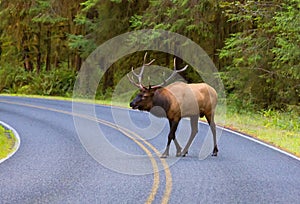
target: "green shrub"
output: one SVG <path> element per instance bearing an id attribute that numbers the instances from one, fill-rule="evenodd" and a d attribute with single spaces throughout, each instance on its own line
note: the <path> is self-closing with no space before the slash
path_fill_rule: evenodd
<path id="1" fill-rule="evenodd" d="M 23 69 L 19 67 L 14 67 L 9 64 L 7 64 L 5 65 L 0 67 L 0 92 L 9 93 L 17 93 L 19 88 L 23 86 L 28 85 L 32 79 L 32 78 L 29 72 L 27 72 Z"/>
<path id="2" fill-rule="evenodd" d="M 17 94 L 47 95 L 69 96 L 72 95 L 73 88 L 76 78 L 76 73 L 72 70 L 63 68 L 59 68 L 48 71 L 41 71 L 40 73 L 34 72 L 29 72 L 20 67 L 13 68 L 9 65 L 5 65 L 0 67 L 0 92 L 4 93 Z"/>

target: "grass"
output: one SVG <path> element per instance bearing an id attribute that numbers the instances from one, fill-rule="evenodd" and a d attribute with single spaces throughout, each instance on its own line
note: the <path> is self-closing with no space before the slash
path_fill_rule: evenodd
<path id="1" fill-rule="evenodd" d="M 14 150 L 15 138 L 13 134 L 10 130 L 6 130 L 5 128 L 0 125 L 0 159 L 5 158 L 7 156 Z"/>
<path id="2" fill-rule="evenodd" d="M 221 104 L 217 110 L 216 119 L 217 124 L 236 131 L 241 132 L 263 141 L 295 155 L 300 157 L 300 117 L 299 113 L 287 112 L 285 113 L 277 111 L 272 110 L 262 111 L 257 112 L 242 110 L 241 112 L 234 107 L 227 106 L 225 109 Z M 109 100 L 99 100 L 95 101 L 91 100 L 78 100 L 81 102 L 94 103 L 98 104 L 111 105 L 123 107 L 128 107 L 128 103 L 122 102 L 113 102 L 113 103 Z M 58 97 L 28 96 L 33 97 L 61 100 L 67 100 L 71 101 L 71 98 Z M 2 150 L 2 143 L 0 143 L 0 147 Z"/>
<path id="3" fill-rule="evenodd" d="M 226 119 L 217 116 L 216 121 L 222 121 L 218 124 L 233 130 L 244 133 L 274 146 L 297 156 L 300 157 L 300 115 L 296 113 L 288 112 L 285 113 L 277 111 L 271 110 L 255 112 L 243 111 L 238 111 L 231 107 L 227 107 L 226 115 Z"/>

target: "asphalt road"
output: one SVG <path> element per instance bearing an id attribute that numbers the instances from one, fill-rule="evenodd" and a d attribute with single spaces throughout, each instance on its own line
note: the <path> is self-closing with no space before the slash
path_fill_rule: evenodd
<path id="1" fill-rule="evenodd" d="M 199 150 L 204 141 L 204 136 L 209 132 L 207 125 L 199 123 L 199 133 L 191 147 L 188 156 L 184 158 L 176 159 L 174 148 L 171 148 L 170 157 L 164 160 L 157 156 L 158 152 L 162 152 L 166 144 L 168 129 L 166 119 L 154 119 L 146 113 L 121 109 L 119 113 L 112 114 L 109 106 L 96 106 L 96 119 L 83 112 L 74 116 L 72 102 L 0 96 L 0 120 L 12 126 L 19 134 L 21 138 L 21 145 L 17 153 L 8 160 L 0 164 L 0 203 L 146 203 L 292 203 L 300 203 L 300 161 L 290 157 L 275 150 L 227 131 L 218 131 L 221 136 L 219 142 L 219 157 L 208 157 L 203 160 L 199 158 Z M 97 151 L 98 144 L 93 141 L 87 145 L 83 145 L 85 139 L 89 140 L 89 136 L 94 134 L 87 121 L 92 121 L 98 125 L 107 141 L 116 151 Z M 179 127 L 179 142 L 183 147 L 186 138 L 181 135 L 189 131 L 189 122 L 185 119 Z M 86 125 L 86 137 L 78 136 L 78 129 L 73 117 L 78 118 Z M 140 127 L 140 131 L 136 131 L 121 118 L 123 112 L 129 113 L 129 117 Z M 148 127 L 152 120 L 160 127 L 158 136 L 151 138 L 149 132 Z M 113 125 L 117 120 L 118 126 Z"/>

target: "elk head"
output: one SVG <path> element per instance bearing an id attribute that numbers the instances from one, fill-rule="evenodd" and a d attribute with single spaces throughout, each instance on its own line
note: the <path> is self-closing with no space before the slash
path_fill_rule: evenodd
<path id="1" fill-rule="evenodd" d="M 141 110 L 150 111 L 150 110 L 153 106 L 153 98 L 155 91 L 160 87 L 154 88 L 153 89 L 150 85 L 149 88 L 143 87 L 137 95 L 130 104 L 130 107 L 134 108 L 132 109 L 137 109 Z"/>
<path id="2" fill-rule="evenodd" d="M 130 104 L 130 108 L 148 111 L 153 107 L 153 98 L 155 94 L 156 90 L 160 89 L 161 88 L 165 85 L 166 85 L 168 81 L 172 78 L 178 73 L 184 71 L 189 66 L 187 65 L 183 68 L 179 70 L 176 70 L 176 58 L 174 58 L 174 69 L 171 75 L 161 83 L 161 84 L 147 87 L 142 84 L 143 73 L 144 71 L 145 66 L 148 66 L 152 64 L 155 60 L 155 59 L 151 60 L 148 64 L 146 61 L 147 53 L 145 53 L 144 60 L 141 70 L 139 74 L 135 73 L 133 67 L 132 68 L 132 76 L 127 75 L 128 78 L 131 83 L 139 88 L 139 92 L 140 91 Z M 137 83 L 133 78 L 133 75 L 137 77 L 138 81 Z"/>

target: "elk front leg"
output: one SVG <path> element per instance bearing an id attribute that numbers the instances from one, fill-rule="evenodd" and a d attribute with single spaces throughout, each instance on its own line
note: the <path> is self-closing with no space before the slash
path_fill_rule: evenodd
<path id="1" fill-rule="evenodd" d="M 192 116 L 190 120 L 191 125 L 191 129 L 192 129 L 190 137 L 181 155 L 184 157 L 185 157 L 188 152 L 188 150 L 194 139 L 198 131 L 198 121 L 199 115 L 194 115 L 196 116 Z"/>
<path id="2" fill-rule="evenodd" d="M 176 146 L 177 150 L 177 155 L 179 151 L 179 155 L 180 154 L 181 148 L 179 144 L 175 138 L 175 133 L 177 129 L 179 122 L 173 121 L 169 121 L 170 128 L 170 132 L 169 132 L 167 145 L 165 151 L 162 155 L 161 158 L 167 158 L 169 155 L 169 150 L 171 141 L 174 140 L 174 142 Z"/>

